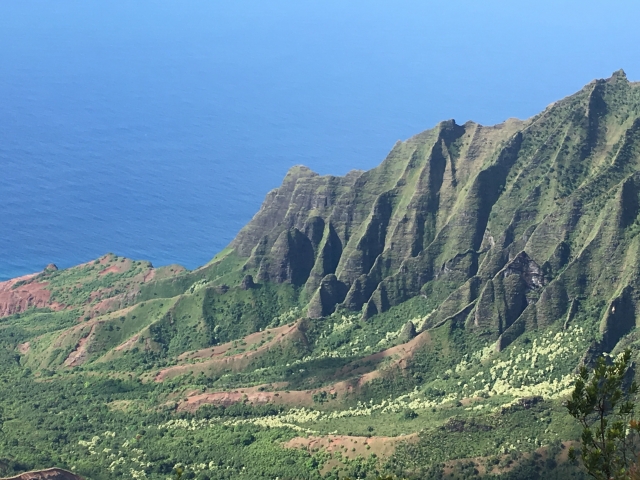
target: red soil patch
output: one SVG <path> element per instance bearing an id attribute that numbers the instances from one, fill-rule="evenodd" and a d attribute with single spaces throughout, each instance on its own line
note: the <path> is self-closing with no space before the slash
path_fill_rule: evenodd
<path id="1" fill-rule="evenodd" d="M 306 390 L 276 391 L 267 391 L 268 385 L 236 389 L 231 391 L 202 393 L 189 396 L 178 405 L 177 411 L 196 411 L 200 406 L 209 404 L 228 406 L 242 401 L 252 405 L 275 404 L 302 406 L 314 406 L 313 396 L 322 392 L 341 395 L 353 392 L 374 376 L 369 374 L 358 378 L 347 380 L 323 387 Z M 259 388 L 266 388 L 261 392 Z"/>
<path id="2" fill-rule="evenodd" d="M 406 368 L 406 361 L 421 347 L 430 343 L 431 339 L 428 332 L 423 332 L 409 342 L 388 349 L 369 356 L 347 365 L 336 372 L 335 378 L 350 375 L 351 378 L 324 387 L 306 390 L 278 391 L 267 391 L 267 385 L 222 392 L 203 393 L 189 396 L 178 405 L 178 410 L 196 411 L 202 405 L 210 404 L 227 406 L 240 402 L 246 402 L 253 405 L 270 403 L 303 406 L 313 406 L 313 395 L 324 392 L 331 394 L 341 394 L 350 393 L 381 375 L 379 370 L 373 370 L 383 358 L 396 357 L 388 368 Z M 189 371 L 186 367 L 192 368 L 208 363 L 204 362 L 200 364 L 171 367 L 167 370 L 181 368 L 180 373 L 185 373 Z M 208 351 L 210 355 L 213 349 L 207 349 L 196 352 L 182 354 L 183 358 L 193 358 L 201 352 Z M 166 378 L 161 371 L 156 378 L 157 382 Z M 366 364 L 362 367 L 354 368 L 353 364 Z M 216 348 L 226 348 L 226 344 Z"/>
<path id="3" fill-rule="evenodd" d="M 88 356 L 87 343 L 90 339 L 93 334 L 98 323 L 94 323 L 91 328 L 89 334 L 85 337 L 81 338 L 78 342 L 77 348 L 71 353 L 65 361 L 64 364 L 69 367 L 74 367 L 80 365 L 85 362 Z"/>
<path id="4" fill-rule="evenodd" d="M 366 457 L 374 453 L 379 457 L 387 457 L 393 454 L 397 446 L 401 442 L 413 442 L 418 440 L 418 434 L 413 434 L 394 437 L 371 436 L 373 437 L 357 436 L 337 435 L 296 437 L 283 444 L 285 448 L 293 448 L 304 449 L 310 451 L 317 449 L 324 450 L 331 453 L 336 452 L 340 452 L 344 457 L 353 458 L 360 456 Z"/>
<path id="5" fill-rule="evenodd" d="M 154 279 L 155 275 L 156 275 L 156 271 L 155 269 L 151 269 L 150 271 L 146 273 L 143 277 L 143 283 L 146 283 Z"/>
<path id="6" fill-rule="evenodd" d="M 336 371 L 334 378 L 343 378 L 346 376 L 359 376 L 357 385 L 361 386 L 381 376 L 381 371 L 377 369 L 378 365 L 386 358 L 395 358 L 387 365 L 387 369 L 395 367 L 404 369 L 407 365 L 407 361 L 414 355 L 414 353 L 425 345 L 431 344 L 431 338 L 429 332 L 425 331 L 418 335 L 407 343 L 398 345 L 357 360 L 348 364 Z"/>
<path id="7" fill-rule="evenodd" d="M 116 264 L 107 268 L 99 273 L 99 276 L 103 276 L 109 273 L 120 273 L 126 270 L 122 267 L 124 267 L 124 264 L 120 265 L 121 264 Z"/>
<path id="8" fill-rule="evenodd" d="M 101 300 L 91 307 L 89 307 L 90 311 L 84 312 L 91 317 L 104 314 L 110 311 L 116 310 L 120 308 L 124 298 L 124 294 L 121 294 Z M 91 294 L 91 300 L 105 293 L 105 291 L 101 290 Z"/>
<path id="9" fill-rule="evenodd" d="M 21 354 L 25 354 L 29 352 L 30 348 L 30 342 L 25 342 L 25 343 L 18 345 L 17 349 Z"/>
<path id="10" fill-rule="evenodd" d="M 49 282 L 38 282 L 37 277 L 43 272 L 40 272 L 0 282 L 0 318 L 25 311 L 30 308 L 49 308 L 58 311 L 70 306 L 51 301 L 51 292 L 49 288 Z M 85 310 L 79 320 L 83 320 L 87 316 L 92 318 L 118 309 L 135 298 L 141 285 L 158 278 L 158 270 L 148 266 L 134 276 L 125 279 L 115 278 L 115 286 L 107 288 L 101 288 L 91 292 L 87 301 L 77 303 L 72 306 L 83 306 Z M 129 271 L 137 265 L 132 260 L 108 254 L 96 260 L 83 263 L 72 268 L 74 270 L 89 268 L 93 269 L 97 265 L 105 269 L 96 273 L 86 271 L 86 279 L 81 279 L 74 287 L 81 290 L 86 282 L 99 277 L 110 274 L 119 274 Z M 172 276 L 185 271 L 184 267 L 176 265 L 168 267 L 161 267 L 159 271 L 162 278 Z M 114 288 L 120 288 L 123 292 L 112 297 Z M 49 270 L 58 269 L 53 265 L 49 265 Z M 69 286 L 62 288 L 63 292 L 69 290 Z"/>
<path id="11" fill-rule="evenodd" d="M 465 407 L 473 404 L 479 401 L 485 400 L 481 397 L 467 397 L 462 399 L 461 398 L 460 403 Z"/>
<path id="12" fill-rule="evenodd" d="M 250 404 L 257 405 L 271 403 L 291 403 L 286 401 L 277 402 L 280 396 L 288 396 L 283 392 L 261 391 L 258 389 L 267 387 L 265 385 L 261 386 L 242 388 L 227 392 L 218 392 L 199 394 L 189 396 L 178 405 L 177 411 L 196 411 L 200 406 L 208 404 L 228 406 L 237 403 L 245 401 Z"/>
<path id="13" fill-rule="evenodd" d="M 233 342 L 228 342 L 224 344 L 195 351 L 185 352 L 177 357 L 179 361 L 194 359 L 200 359 L 213 358 L 224 354 L 234 348 L 233 345 L 235 343 L 244 342 L 243 348 L 249 348 L 253 345 L 258 343 L 262 340 L 272 337 L 272 341 L 274 341 L 285 336 L 298 328 L 297 325 L 290 326 L 285 325 L 280 327 L 268 329 L 260 332 L 256 332 L 245 337 L 241 341 Z M 266 342 L 263 346 L 267 345 L 270 342 Z"/>
<path id="14" fill-rule="evenodd" d="M 58 468 L 53 468 L 44 470 L 27 472 L 13 477 L 4 478 L 0 480 L 84 480 L 79 476 L 74 474 L 66 470 Z"/>
<path id="15" fill-rule="evenodd" d="M 85 311 L 83 317 L 78 318 L 78 322 L 84 320 L 84 316 L 88 316 L 92 318 L 108 314 L 112 316 L 119 315 L 124 315 L 132 309 L 135 305 L 122 308 L 122 304 L 125 303 L 126 297 L 127 294 L 123 293 L 112 297 L 106 298 L 93 305 L 89 305 Z M 91 294 L 91 299 L 98 297 L 108 290 L 100 290 Z"/>
<path id="16" fill-rule="evenodd" d="M 569 462 L 569 452 L 571 447 L 579 448 L 580 443 L 576 441 L 566 441 L 562 442 L 563 448 L 560 453 L 557 457 L 557 461 L 560 463 Z"/>
<path id="17" fill-rule="evenodd" d="M 65 306 L 56 302 L 50 302 L 51 292 L 45 288 L 49 282 L 36 282 L 32 280 L 38 275 L 37 273 L 19 277 L 6 281 L 0 283 L 0 318 L 6 316 L 22 312 L 32 307 L 41 308 L 48 307 L 54 310 L 62 310 Z M 19 282 L 24 284 L 16 286 Z"/>
<path id="18" fill-rule="evenodd" d="M 230 369 L 234 371 L 241 370 L 255 357 L 265 352 L 273 346 L 281 342 L 289 340 L 294 337 L 303 335 L 299 330 L 299 322 L 291 326 L 285 326 L 272 329 L 262 332 L 257 332 L 246 337 L 241 342 L 229 342 L 215 347 L 211 347 L 193 352 L 188 352 L 179 356 L 178 360 L 184 362 L 197 359 L 205 360 L 194 364 L 186 363 L 161 370 L 155 378 L 157 382 L 193 371 L 195 373 L 209 371 L 216 368 Z M 233 355 L 229 353 L 239 347 L 244 348 L 242 352 Z M 263 344 L 252 350 L 250 348 L 265 339 Z M 240 345 L 243 341 L 247 345 Z M 266 339 L 272 337 L 270 341 Z"/>

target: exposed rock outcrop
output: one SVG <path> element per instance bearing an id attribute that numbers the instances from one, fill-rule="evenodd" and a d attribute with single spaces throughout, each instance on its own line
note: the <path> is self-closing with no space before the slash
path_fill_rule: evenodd
<path id="1" fill-rule="evenodd" d="M 336 305 L 343 300 L 346 292 L 346 288 L 344 284 L 338 280 L 335 274 L 329 274 L 323 278 L 317 291 L 309 302 L 307 314 L 309 318 L 317 318 L 329 315 L 335 310 Z"/>
<path id="2" fill-rule="evenodd" d="M 245 275 L 241 283 L 240 287 L 244 290 L 248 290 L 256 287 L 256 285 L 254 282 L 252 275 Z"/>
<path id="3" fill-rule="evenodd" d="M 258 271 L 258 279 L 261 281 L 270 281 L 278 283 L 288 282 L 298 286 L 304 285 L 308 278 L 314 263 L 314 253 L 312 244 L 308 237 L 295 227 L 282 232 L 274 244 L 268 256 L 264 257 Z"/>
<path id="4" fill-rule="evenodd" d="M 415 325 L 412 321 L 408 321 L 403 327 L 398 338 L 399 343 L 406 343 L 416 337 L 417 333 Z"/>

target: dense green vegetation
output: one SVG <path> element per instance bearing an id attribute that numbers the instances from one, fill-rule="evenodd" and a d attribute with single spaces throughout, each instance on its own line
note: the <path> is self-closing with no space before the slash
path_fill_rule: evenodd
<path id="1" fill-rule="evenodd" d="M 142 382 L 135 377 L 149 366 L 126 361 L 126 357 L 79 367 L 72 371 L 31 370 L 22 366 L 11 336 L 2 337 L 3 428 L 1 438 L 4 473 L 57 465 L 91 478 L 167 478 L 176 465 L 185 469 L 186 478 L 319 478 L 334 473 L 357 478 L 363 475 L 394 474 L 405 477 L 439 478 L 445 462 L 453 458 L 483 457 L 473 469 L 456 464 L 451 471 L 460 479 L 480 468 L 528 468 L 537 474 L 554 465 L 545 454 L 535 461 L 535 451 L 558 444 L 558 439 L 577 438 L 577 426 L 554 398 L 553 379 L 563 381 L 587 344 L 580 344 L 578 328 L 529 333 L 500 354 L 492 353 L 475 339 L 445 325 L 430 332 L 435 350 L 421 350 L 407 370 L 375 379 L 355 395 L 342 392 L 333 395 L 326 389 L 314 395 L 312 408 L 302 409 L 279 404 L 253 405 L 249 403 L 203 407 L 193 414 L 175 411 L 175 400 L 189 390 L 212 391 L 286 380 L 290 390 L 326 385 L 335 380 L 335 370 L 361 357 L 351 351 L 344 357 L 325 357 L 326 345 L 319 340 L 317 352 L 297 359 L 294 369 L 286 364 L 285 352 L 261 359 L 240 372 L 215 377 L 186 375 L 163 383 Z M 283 443 L 297 436 L 339 434 L 356 436 L 362 439 L 406 434 L 420 430 L 419 440 L 401 444 L 393 456 L 379 458 L 363 454 L 350 459 L 348 451 L 329 452 L 282 448 Z M 332 339 L 337 324 L 359 323 L 351 342 L 360 337 L 364 346 L 379 343 L 374 333 L 386 320 L 382 317 L 369 323 L 352 318 L 309 321 L 310 338 Z M 514 373 L 520 364 L 530 364 L 533 357 L 545 376 L 529 380 L 514 377 L 499 391 L 485 391 L 479 372 L 501 379 L 512 365 Z M 517 399 L 538 393 L 552 398 L 523 407 Z M 24 322 L 23 313 L 2 320 L 7 331 Z M 62 313 L 46 314 L 51 318 L 65 319 Z M 128 354 L 135 359 L 153 352 Z M 385 316 L 391 320 L 399 313 L 392 310 Z M 555 363 L 549 361 L 550 355 L 566 361 Z M 474 398 L 473 403 L 460 403 L 466 397 Z M 563 346 L 578 351 L 562 353 Z M 553 373 L 548 372 L 550 365 L 558 365 Z M 23 333 L 17 341 L 30 337 Z"/>
<path id="2" fill-rule="evenodd" d="M 624 480 L 636 476 L 638 472 L 639 439 L 640 425 L 636 417 L 636 408 L 638 389 L 637 383 L 631 379 L 631 351 L 627 349 L 614 359 L 599 357 L 592 372 L 586 366 L 582 366 L 570 399 L 566 403 L 567 410 L 579 422 L 582 429 L 580 451 L 579 456 L 590 475 L 599 480 L 619 479 Z M 569 457 L 575 460 L 578 456 L 572 448 Z"/>

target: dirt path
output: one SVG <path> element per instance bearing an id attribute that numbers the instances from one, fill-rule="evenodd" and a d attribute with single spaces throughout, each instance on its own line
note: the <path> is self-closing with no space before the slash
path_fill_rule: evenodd
<path id="1" fill-rule="evenodd" d="M 97 323 L 94 323 L 91 328 L 88 335 L 85 337 L 81 338 L 78 342 L 77 348 L 71 353 L 65 361 L 64 364 L 69 367 L 74 367 L 80 365 L 85 362 L 88 356 L 87 344 L 91 338 L 94 333 Z"/>
<path id="2" fill-rule="evenodd" d="M 137 334 L 127 340 L 123 343 L 113 349 L 116 351 L 121 351 L 125 349 L 129 349 L 131 347 L 137 342 L 139 338 L 139 334 Z"/>

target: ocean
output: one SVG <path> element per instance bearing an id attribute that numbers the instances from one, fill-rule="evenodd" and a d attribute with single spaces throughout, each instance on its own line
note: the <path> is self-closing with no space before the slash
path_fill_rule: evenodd
<path id="1" fill-rule="evenodd" d="M 41 270 L 48 262 L 66 268 L 109 252 L 162 265 L 178 263 L 192 269 L 207 262 L 228 243 L 259 208 L 266 192 L 278 186 L 290 166 L 303 163 L 321 174 L 342 175 L 352 169 L 369 169 L 380 163 L 393 144 L 449 118 L 493 124 L 512 116 L 526 118 L 592 80 L 624 67 L 630 77 L 640 70 L 633 54 L 611 49 L 606 31 L 588 42 L 582 28 L 606 17 L 596 10 L 578 13 L 556 7 L 559 17 L 581 16 L 562 38 L 554 32 L 534 43 L 529 40 L 550 21 L 543 10 L 527 12 L 532 25 L 513 23 L 518 16 L 494 3 L 481 7 L 471 1 L 465 8 L 421 2 L 315 2 L 119 1 L 27 0 L 0 4 L 0 280 Z M 637 44 L 638 30 L 618 23 L 638 16 L 617 14 L 615 23 L 600 23 L 625 34 L 630 45 Z M 573 68 L 567 68 L 566 56 L 553 47 L 563 43 L 575 47 Z M 505 23 L 499 32 L 476 20 L 483 18 Z"/>

